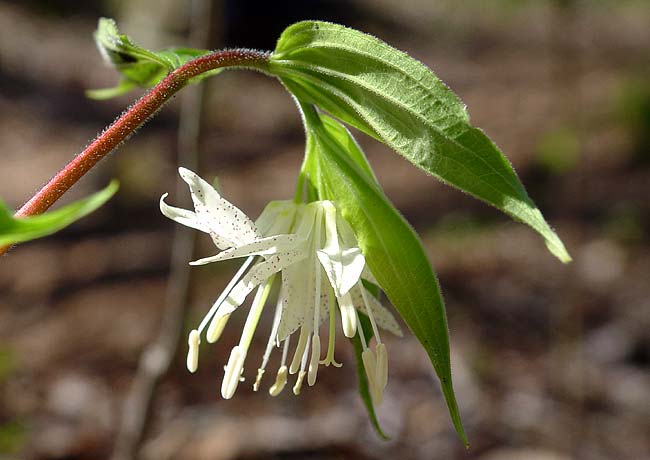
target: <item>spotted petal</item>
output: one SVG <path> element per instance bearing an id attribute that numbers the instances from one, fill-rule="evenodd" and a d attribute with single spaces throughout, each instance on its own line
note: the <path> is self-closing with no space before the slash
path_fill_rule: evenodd
<path id="1" fill-rule="evenodd" d="M 184 209 L 171 206 L 165 203 L 164 199 L 168 196 L 167 192 L 160 197 L 160 209 L 162 214 L 174 221 L 183 225 L 206 233 L 210 233 L 210 230 L 196 214 L 195 212 Z"/>
<path id="2" fill-rule="evenodd" d="M 247 257 L 253 255 L 270 256 L 268 255 L 280 254 L 301 249 L 304 244 L 304 240 L 300 239 L 297 235 L 289 234 L 284 235 L 276 235 L 258 239 L 250 243 L 240 246 L 228 249 L 218 254 L 191 262 L 190 265 L 204 265 L 209 263 L 227 260 L 240 257 Z"/>
<path id="3" fill-rule="evenodd" d="M 237 246 L 250 242 L 259 237 L 255 225 L 241 210 L 220 196 L 218 192 L 208 183 L 190 170 L 183 168 L 179 168 L 179 173 L 183 180 L 189 185 L 197 217 L 201 219 L 204 225 L 221 240 L 229 243 L 225 247 L 215 242 L 221 249 Z"/>
<path id="4" fill-rule="evenodd" d="M 283 270 L 282 275 L 282 311 L 280 323 L 278 329 L 277 338 L 279 342 L 283 341 L 287 337 L 298 329 L 304 323 L 306 315 L 306 307 L 309 303 L 313 303 L 313 298 L 310 299 L 308 287 L 310 283 L 310 274 L 312 278 L 314 273 L 310 269 L 311 260 L 308 258 L 300 262 Z"/>
<path id="5" fill-rule="evenodd" d="M 285 269 L 299 261 L 304 257 L 304 253 L 300 251 L 291 251 L 286 253 L 276 254 L 257 264 L 237 283 L 218 310 L 215 316 L 217 318 L 230 314 L 242 304 L 250 292 L 274 274 Z"/>

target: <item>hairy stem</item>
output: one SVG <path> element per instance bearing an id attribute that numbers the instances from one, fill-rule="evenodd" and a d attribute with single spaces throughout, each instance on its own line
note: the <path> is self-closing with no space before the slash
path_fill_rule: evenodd
<path id="1" fill-rule="evenodd" d="M 16 213 L 16 217 L 23 217 L 43 213 L 95 165 L 148 120 L 177 92 L 191 79 L 205 72 L 219 68 L 246 68 L 266 72 L 270 53 L 247 49 L 234 49 L 217 51 L 194 59 L 173 71 L 132 105 L 44 186 L 26 203 Z M 8 246 L 0 247 L 0 255 L 7 251 Z"/>

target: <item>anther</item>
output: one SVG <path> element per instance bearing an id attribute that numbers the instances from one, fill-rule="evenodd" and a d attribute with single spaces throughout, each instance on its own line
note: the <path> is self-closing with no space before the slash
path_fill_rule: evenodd
<path id="1" fill-rule="evenodd" d="M 287 382 L 288 370 L 287 366 L 285 364 L 279 368 L 276 379 L 275 383 L 271 386 L 269 390 L 269 394 L 274 397 L 279 395 L 285 387 Z"/>
<path id="2" fill-rule="evenodd" d="M 189 372 L 193 373 L 197 370 L 198 366 L 199 351 L 200 339 L 199 331 L 195 329 L 190 332 L 189 336 L 188 341 L 189 348 L 187 358 L 187 367 Z"/>
<path id="3" fill-rule="evenodd" d="M 259 389 L 259 385 L 260 387 L 261 380 L 265 371 L 264 369 L 260 368 L 259 367 L 257 374 L 255 382 L 253 386 L 253 391 L 257 392 Z"/>
<path id="4" fill-rule="evenodd" d="M 303 381 L 306 374 L 306 372 L 304 371 L 300 371 L 297 378 L 296 382 L 293 388 L 293 392 L 296 396 L 300 394 Z"/>
<path id="5" fill-rule="evenodd" d="M 220 337 L 228 321 L 230 314 L 227 314 L 222 316 L 214 316 L 211 321 L 210 325 L 206 334 L 207 341 L 210 343 L 215 343 Z"/>
<path id="6" fill-rule="evenodd" d="M 225 375 L 222 383 L 221 392 L 223 398 L 228 399 L 232 398 L 239 383 L 243 368 L 246 352 L 241 346 L 234 346 L 231 352 L 229 360 L 225 370 Z"/>

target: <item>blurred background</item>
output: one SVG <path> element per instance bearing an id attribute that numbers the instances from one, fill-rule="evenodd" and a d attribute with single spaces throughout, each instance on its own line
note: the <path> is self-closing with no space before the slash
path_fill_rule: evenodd
<path id="1" fill-rule="evenodd" d="M 102 209 L 55 236 L 19 246 L 0 260 L 0 459 L 247 459 L 478 459 L 483 460 L 650 459 L 650 8 L 646 0 L 495 0 L 490 2 L 442 0 L 317 0 L 292 2 L 176 0 L 0 1 L 0 197 L 16 209 L 136 98 L 137 93 L 104 102 L 86 99 L 83 90 L 113 86 L 117 73 L 103 65 L 91 37 L 99 16 L 111 16 L 136 42 L 153 49 L 192 43 L 204 48 L 247 47 L 271 49 L 283 28 L 299 19 L 330 19 L 372 33 L 427 64 L 465 101 L 473 120 L 505 151 L 531 195 L 568 246 L 575 262 L 565 267 L 547 252 L 539 236 L 493 209 L 428 177 L 375 141 L 357 134 L 388 195 L 420 233 L 443 288 L 449 319 L 455 387 L 472 448 L 467 452 L 456 438 L 428 359 L 413 337 L 389 338 L 390 382 L 378 416 L 391 441 L 376 438 L 357 394 L 352 349 L 344 340 L 337 341 L 337 357 L 345 363 L 342 369 L 321 368 L 318 383 L 295 398 L 288 390 L 277 398 L 251 392 L 250 383 L 267 334 L 258 334 L 249 353 L 248 378 L 229 402 L 219 398 L 222 368 L 241 331 L 244 315 L 232 318 L 220 343 L 203 349 L 198 373 L 190 376 L 184 365 L 187 331 L 196 325 L 236 269 L 227 263 L 184 269 L 192 240 L 158 212 L 159 195 L 172 191 L 171 203 L 189 206 L 188 192 L 176 193 L 176 165 L 192 165 L 194 149 L 199 151 L 201 176 L 218 179 L 223 195 L 254 217 L 269 199 L 289 199 L 305 145 L 300 120 L 290 98 L 277 81 L 253 72 L 226 72 L 175 98 L 157 117 L 83 179 L 61 202 L 90 194 L 117 177 L 122 190 Z M 215 253 L 209 239 L 199 236 L 195 256 Z M 265 316 L 260 331 L 270 327 L 270 316 Z M 181 332 L 179 353 L 171 353 Z M 173 246 L 180 262 L 171 264 Z"/>

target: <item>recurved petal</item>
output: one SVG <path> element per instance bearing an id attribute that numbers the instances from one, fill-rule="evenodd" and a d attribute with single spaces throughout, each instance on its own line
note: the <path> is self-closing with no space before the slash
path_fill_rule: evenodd
<path id="1" fill-rule="evenodd" d="M 160 197 L 160 209 L 163 215 L 178 223 L 206 233 L 210 232 L 209 228 L 203 224 L 202 220 L 192 211 L 171 206 L 165 203 L 164 199 L 168 196 L 167 192 Z"/>
<path id="2" fill-rule="evenodd" d="M 347 293 L 359 280 L 365 265 L 365 259 L 360 249 L 355 247 L 332 253 L 324 250 L 317 251 L 317 255 L 322 266 L 334 290 L 337 297 L 340 297 Z"/>
<path id="3" fill-rule="evenodd" d="M 241 210 L 220 196 L 218 192 L 207 182 L 191 171 L 185 168 L 179 168 L 179 173 L 183 180 L 189 185 L 196 213 L 206 227 L 223 239 L 230 242 L 230 246 L 238 246 L 252 241 L 259 237 L 255 225 Z"/>

